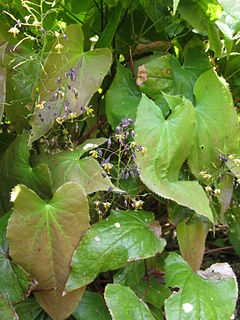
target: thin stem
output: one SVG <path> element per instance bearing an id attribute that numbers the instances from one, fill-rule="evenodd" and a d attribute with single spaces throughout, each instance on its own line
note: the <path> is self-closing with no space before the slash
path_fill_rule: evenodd
<path id="1" fill-rule="evenodd" d="M 239 68 L 235 70 L 231 75 L 226 78 L 226 82 L 227 81 L 230 79 L 236 74 L 240 71 L 240 68 Z"/>
<path id="2" fill-rule="evenodd" d="M 149 289 L 149 281 L 148 272 L 147 261 L 146 259 L 144 260 L 145 264 L 145 270 L 146 276 L 147 286 L 143 295 L 141 299 L 143 302 L 145 298 Z"/>
<path id="3" fill-rule="evenodd" d="M 153 1 L 154 0 L 150 0 L 150 1 L 147 11 L 144 21 L 142 25 L 139 33 L 137 39 L 137 43 L 138 41 L 141 37 L 145 26 L 147 21 L 152 7 Z"/>

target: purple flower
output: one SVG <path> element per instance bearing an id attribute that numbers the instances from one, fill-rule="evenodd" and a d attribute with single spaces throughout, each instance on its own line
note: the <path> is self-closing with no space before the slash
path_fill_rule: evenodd
<path id="1" fill-rule="evenodd" d="M 222 175 L 219 175 L 219 181 L 221 182 L 223 179 Z"/>
<path id="2" fill-rule="evenodd" d="M 46 32 L 44 28 L 41 28 L 41 30 L 42 34 L 46 35 Z"/>
<path id="3" fill-rule="evenodd" d="M 119 142 L 121 146 L 124 146 L 123 140 L 120 138 L 119 137 Z"/>
<path id="4" fill-rule="evenodd" d="M 134 175 L 134 173 L 131 169 L 130 171 L 130 175 L 133 179 Z"/>
<path id="5" fill-rule="evenodd" d="M 60 84 L 61 80 L 60 76 L 58 76 L 57 81 L 58 84 Z"/>
<path id="6" fill-rule="evenodd" d="M 110 186 L 107 191 L 109 192 L 113 190 L 113 188 L 114 187 Z"/>
<path id="7" fill-rule="evenodd" d="M 127 140 L 129 136 L 129 131 L 126 131 L 125 136 L 125 140 Z"/>
<path id="8" fill-rule="evenodd" d="M 140 171 L 138 167 L 137 166 L 136 164 L 135 167 L 135 171 L 137 176 L 139 177 L 140 175 Z"/>
<path id="9" fill-rule="evenodd" d="M 129 174 L 127 170 L 125 177 L 125 181 L 126 180 L 129 178 Z"/>
<path id="10" fill-rule="evenodd" d="M 109 138 L 107 142 L 107 148 L 109 149 L 111 146 L 111 139 Z"/>
<path id="11" fill-rule="evenodd" d="M 136 155 L 134 151 L 132 153 L 133 160 L 136 160 Z"/>
<path id="12" fill-rule="evenodd" d="M 65 71 L 64 75 L 66 79 L 68 77 L 68 73 Z"/>
<path id="13" fill-rule="evenodd" d="M 47 146 L 49 146 L 49 142 L 48 139 L 45 139 L 45 142 Z"/>
<path id="14" fill-rule="evenodd" d="M 55 143 L 55 141 L 53 137 L 51 140 L 51 145 L 53 146 Z"/>
<path id="15" fill-rule="evenodd" d="M 102 154 L 102 150 L 98 150 L 98 156 L 102 157 L 103 153 Z"/>
<path id="16" fill-rule="evenodd" d="M 121 127 L 118 125 L 116 128 L 116 133 L 119 134 L 121 133 Z"/>
<path id="17" fill-rule="evenodd" d="M 67 40 L 68 40 L 68 36 L 65 34 L 63 34 L 64 39 Z"/>
<path id="18" fill-rule="evenodd" d="M 126 198 L 124 201 L 124 205 L 127 209 L 128 204 Z"/>
<path id="19" fill-rule="evenodd" d="M 120 177 L 123 179 L 125 175 L 124 169 L 121 169 L 121 172 Z"/>
<path id="20" fill-rule="evenodd" d="M 132 139 L 134 139 L 135 135 L 135 131 L 133 130 L 132 129 L 131 134 Z"/>
<path id="21" fill-rule="evenodd" d="M 21 26 L 21 22 L 18 18 L 17 22 L 19 29 Z"/>
<path id="22" fill-rule="evenodd" d="M 102 174 L 103 179 L 104 177 L 105 179 L 107 175 L 104 171 Z"/>

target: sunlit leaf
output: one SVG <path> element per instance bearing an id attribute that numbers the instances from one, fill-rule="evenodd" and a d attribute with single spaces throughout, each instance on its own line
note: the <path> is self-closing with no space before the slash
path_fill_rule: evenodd
<path id="1" fill-rule="evenodd" d="M 128 320 L 137 319 L 150 320 L 154 320 L 154 318 L 146 304 L 136 296 L 136 295 L 130 288 L 117 284 L 107 284 L 104 295 L 106 302 L 113 319 L 116 320 L 121 320 L 123 319 Z"/>
<path id="2" fill-rule="evenodd" d="M 161 111 L 150 99 L 149 100 L 144 94 L 139 105 L 135 127 L 136 134 L 135 139 L 138 144 L 148 149 L 142 157 L 141 152 L 137 152 L 137 163 L 140 169 L 141 173 L 140 177 L 144 184 L 152 191 L 162 197 L 171 199 L 184 206 L 186 206 L 193 210 L 198 214 L 205 216 L 211 220 L 213 219 L 212 213 L 210 209 L 208 199 L 202 188 L 197 181 L 178 181 L 179 172 L 191 149 L 193 143 L 194 131 L 194 109 L 190 101 L 183 99 L 181 103 L 174 109 L 166 121 Z"/>
<path id="3" fill-rule="evenodd" d="M 221 166 L 221 161 L 219 161 L 219 154 L 225 154 L 225 155 L 237 153 L 239 144 L 239 131 L 237 114 L 233 106 L 232 97 L 227 84 L 223 79 L 218 77 L 214 70 L 211 69 L 200 76 L 195 85 L 194 92 L 196 100 L 196 134 L 194 138 L 194 144 L 188 158 L 188 162 L 191 170 L 197 178 L 199 175 L 201 170 L 208 170 L 211 172 L 215 172 L 215 168 Z"/>
<path id="4" fill-rule="evenodd" d="M 95 224 L 81 241 L 72 258 L 72 270 L 66 286 L 67 291 L 71 291 L 93 281 L 99 273 L 118 269 L 126 265 L 127 262 L 143 259 L 154 256 L 163 250 L 165 243 L 165 239 L 158 239 L 148 226 L 153 222 L 153 214 L 149 212 L 119 211 L 113 211 L 111 215 L 106 219 Z"/>
<path id="5" fill-rule="evenodd" d="M 180 291 L 171 295 L 165 302 L 165 310 L 167 320 L 172 320 L 179 319 L 183 320 L 187 319 L 202 320 L 223 320 L 230 319 L 234 310 L 238 293 L 236 279 L 231 267 L 226 263 L 217 263 L 213 265 L 205 271 L 199 271 L 198 273 L 194 273 L 191 268 L 180 256 L 175 253 L 170 253 L 165 261 L 166 283 L 169 286 L 174 288 L 176 287 L 180 288 Z"/>
<path id="6" fill-rule="evenodd" d="M 88 229 L 88 205 L 85 193 L 81 186 L 73 182 L 65 184 L 57 190 L 51 201 L 48 204 L 38 197 L 33 191 L 22 185 L 17 186 L 14 190 L 15 198 L 14 209 L 8 224 L 7 237 L 9 243 L 10 253 L 14 263 L 18 263 L 26 269 L 38 282 L 35 295 L 41 306 L 55 319 L 63 319 L 72 312 L 84 292 L 84 287 L 69 294 L 62 296 L 64 288 L 69 272 L 69 266 L 71 257 L 83 234 Z"/>

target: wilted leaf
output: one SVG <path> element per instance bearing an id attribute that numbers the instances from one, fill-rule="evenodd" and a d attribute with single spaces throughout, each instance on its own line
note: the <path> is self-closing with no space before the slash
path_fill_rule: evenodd
<path id="1" fill-rule="evenodd" d="M 87 140 L 84 144 L 72 151 L 63 151 L 55 154 L 35 156 L 32 160 L 35 164 L 47 164 L 50 170 L 53 183 L 53 190 L 54 192 L 64 183 L 72 181 L 81 184 L 87 194 L 98 191 L 103 191 L 108 189 L 113 186 L 108 176 L 104 178 L 102 175 L 104 171 L 97 161 L 92 157 L 81 158 L 84 154 L 104 143 L 107 139 L 102 138 Z"/>
<path id="2" fill-rule="evenodd" d="M 220 166 L 219 155 L 220 153 L 229 154 L 238 152 L 239 138 L 238 139 L 239 133 L 237 113 L 234 109 L 233 104 L 232 97 L 227 84 L 222 78 L 219 78 L 213 69 L 211 69 L 200 76 L 197 81 L 194 88 L 194 92 L 196 100 L 196 134 L 194 138 L 194 144 L 188 158 L 188 162 L 191 170 L 196 177 L 199 177 L 200 171 L 203 170 L 207 170 L 215 172 L 215 168 Z"/>
<path id="3" fill-rule="evenodd" d="M 163 250 L 165 243 L 165 239 L 158 239 L 153 232 L 148 229 L 153 220 L 153 214 L 149 212 L 119 211 L 113 211 L 111 215 L 106 219 L 99 222 L 94 225 L 82 240 L 74 254 L 72 260 L 72 270 L 67 283 L 66 288 L 69 292 L 93 281 L 99 273 L 118 269 L 126 265 L 127 262 L 143 259 L 154 256 Z"/>
<path id="4" fill-rule="evenodd" d="M 33 191 L 22 185 L 17 186 L 14 190 L 15 201 L 14 205 L 14 209 L 8 224 L 7 236 L 10 250 L 10 254 L 14 262 L 23 266 L 38 282 L 37 291 L 35 295 L 41 306 L 55 319 L 63 319 L 71 313 L 84 292 L 84 288 L 80 289 L 62 297 L 63 290 L 69 273 L 70 263 L 71 257 L 83 234 L 87 230 L 89 223 L 87 198 L 84 191 L 81 186 L 72 182 L 65 184 L 57 190 L 51 201 L 48 204 L 38 197 Z"/>
<path id="5" fill-rule="evenodd" d="M 111 318 L 104 300 L 102 296 L 100 294 L 88 291 L 85 291 L 85 292 L 80 302 L 74 312 L 72 313 L 74 317 L 78 320 L 96 319 L 97 320 L 110 320 Z"/>
<path id="6" fill-rule="evenodd" d="M 27 133 L 20 135 L 14 140 L 6 151 L 3 158 L 1 162 L 1 183 L 0 188 L 6 211 L 9 209 L 10 192 L 13 187 L 20 183 L 24 184 L 35 191 L 38 194 L 45 199 L 49 199 L 51 196 L 51 179 L 48 167 L 44 164 L 32 168 L 29 163 L 29 154 L 28 139 L 29 137 Z"/>
<path id="7" fill-rule="evenodd" d="M 106 112 L 108 120 L 113 129 L 119 124 L 122 118 L 126 119 L 130 118 L 135 121 L 137 107 L 139 103 L 141 98 L 141 94 L 138 89 L 135 81 L 132 77 L 130 70 L 124 67 L 119 63 L 116 75 L 110 88 L 107 93 L 106 98 Z"/>
<path id="8" fill-rule="evenodd" d="M 161 111 L 150 99 L 149 100 L 144 94 L 138 108 L 137 119 L 135 125 L 136 136 L 135 141 L 143 147 L 148 148 L 143 157 L 138 151 L 136 160 L 141 172 L 140 178 L 149 189 L 160 196 L 166 198 L 171 199 L 184 206 L 186 206 L 193 210 L 198 214 L 205 216 L 211 220 L 214 220 L 211 212 L 208 199 L 202 188 L 197 181 L 178 181 L 178 175 L 181 168 L 190 151 L 193 142 L 194 130 L 194 109 L 190 101 L 183 98 L 181 103 L 176 107 L 166 121 Z"/>
<path id="9" fill-rule="evenodd" d="M 39 89 L 39 95 L 41 102 L 45 101 L 44 108 L 37 109 L 33 121 L 33 131 L 31 139 L 33 141 L 39 138 L 49 130 L 53 126 L 55 118 L 60 117 L 68 120 L 70 113 L 75 113 L 77 116 L 82 114 L 87 106 L 91 98 L 100 86 L 103 79 L 111 66 L 112 58 L 110 49 L 97 49 L 83 53 L 83 37 L 81 29 L 78 25 L 71 25 L 66 29 L 65 33 L 69 36 L 69 40 L 61 40 L 63 47 L 63 53 L 58 55 L 55 49 L 56 42 L 46 61 L 41 77 L 41 85 Z M 56 98 L 56 94 L 62 86 L 61 92 Z M 58 77 L 60 77 L 62 84 L 58 84 Z M 64 73 L 71 74 L 66 78 Z"/>
<path id="10" fill-rule="evenodd" d="M 180 291 L 171 295 L 165 302 L 165 310 L 167 320 L 172 320 L 179 319 L 183 320 L 187 319 L 202 320 L 225 320 L 230 318 L 234 310 L 238 293 L 236 279 L 231 267 L 226 263 L 218 263 L 212 266 L 205 271 L 199 271 L 199 273 L 194 273 L 191 268 L 180 256 L 175 253 L 170 253 L 165 262 L 166 284 L 171 287 L 176 287 L 180 288 Z"/>
<path id="11" fill-rule="evenodd" d="M 233 191 L 233 178 L 232 176 L 228 174 L 229 175 L 224 175 L 221 182 L 219 183 L 218 187 L 219 187 L 221 191 L 220 198 L 220 206 L 221 204 L 220 212 L 222 218 L 224 214 L 227 210 L 228 209 L 231 202 Z"/>
<path id="12" fill-rule="evenodd" d="M 146 304 L 136 296 L 136 295 L 130 288 L 117 284 L 107 284 L 104 295 L 106 302 L 113 319 L 116 320 L 131 320 L 136 319 L 151 320 L 155 320 Z"/>

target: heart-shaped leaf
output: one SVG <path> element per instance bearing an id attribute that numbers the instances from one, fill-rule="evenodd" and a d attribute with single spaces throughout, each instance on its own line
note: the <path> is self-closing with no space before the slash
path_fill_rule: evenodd
<path id="1" fill-rule="evenodd" d="M 102 296 L 99 294 L 94 292 L 86 291 L 85 292 L 78 306 L 73 313 L 73 316 L 78 320 L 94 319 L 101 320 L 110 320 L 111 318 L 104 300 Z"/>
<path id="2" fill-rule="evenodd" d="M 35 164 L 47 164 L 50 170 L 53 183 L 53 191 L 56 191 L 58 187 L 67 182 L 72 181 L 81 184 L 87 194 L 98 191 L 102 191 L 107 190 L 111 187 L 114 188 L 108 176 L 107 175 L 104 179 L 103 175 L 104 171 L 97 161 L 93 157 L 81 158 L 81 156 L 93 149 L 107 141 L 103 138 L 87 140 L 84 144 L 72 151 L 63 151 L 52 155 L 44 155 L 36 156 L 31 160 Z"/>
<path id="3" fill-rule="evenodd" d="M 20 135 L 14 140 L 6 151 L 3 158 L 1 162 L 1 181 L 0 188 L 3 201 L 5 206 L 5 210 L 9 210 L 9 200 L 10 192 L 16 185 L 20 183 L 24 184 L 35 191 L 37 194 L 45 199 L 49 199 L 52 193 L 51 188 L 51 179 L 49 170 L 46 164 L 42 164 L 33 168 L 29 165 L 29 160 L 28 133 Z"/>
<path id="4" fill-rule="evenodd" d="M 63 51 L 60 55 L 55 51 L 55 43 L 46 61 L 41 77 L 41 85 L 39 89 L 39 103 L 45 102 L 43 107 L 37 109 L 32 123 L 33 129 L 31 141 L 38 139 L 52 127 L 56 118 L 60 117 L 67 120 L 72 112 L 78 115 L 82 114 L 87 106 L 91 98 L 100 86 L 103 79 L 107 73 L 112 63 L 112 57 L 110 49 L 97 49 L 83 53 L 83 35 L 80 27 L 76 25 L 72 25 L 67 28 L 65 33 L 69 36 L 69 40 L 62 40 L 60 41 L 63 46 Z M 59 84 L 57 79 L 61 79 L 61 83 Z"/>
<path id="5" fill-rule="evenodd" d="M 33 191 L 22 185 L 18 185 L 11 194 L 14 201 L 14 209 L 8 224 L 7 235 L 10 250 L 10 254 L 14 262 L 18 263 L 26 269 L 38 282 L 37 290 L 35 294 L 38 301 L 54 319 L 63 319 L 71 313 L 82 296 L 84 289 L 80 289 L 71 293 L 72 294 L 62 296 L 65 284 L 68 277 L 71 257 L 83 234 L 87 229 L 89 225 L 88 208 L 88 204 L 85 192 L 81 186 L 73 182 L 65 184 L 57 190 L 49 204 L 45 202 L 36 195 Z"/>
<path id="6" fill-rule="evenodd" d="M 111 270 L 115 270 L 124 266 L 130 261 L 143 259 L 154 256 L 162 251 L 165 245 L 165 240 L 157 238 L 153 232 L 149 229 L 149 225 L 152 223 L 154 218 L 152 213 L 148 212 L 120 211 L 113 211 L 108 218 L 97 223 L 91 228 L 87 234 L 81 241 L 72 258 L 72 270 L 65 288 L 69 291 L 79 288 L 93 281 L 99 273 Z"/>
<path id="7" fill-rule="evenodd" d="M 149 189 L 162 197 L 171 199 L 184 206 L 186 206 L 193 210 L 198 214 L 203 215 L 213 221 L 213 218 L 208 199 L 202 188 L 197 181 L 178 181 L 178 174 L 191 149 L 193 143 L 194 129 L 194 109 L 190 101 L 183 98 L 181 103 L 175 107 L 170 116 L 165 120 L 161 111 L 150 98 L 149 100 L 144 94 L 138 107 L 137 118 L 135 125 L 136 136 L 135 140 L 139 146 L 147 148 L 146 152 L 143 157 L 138 151 L 136 160 L 141 172 L 140 178 Z"/>
<path id="8" fill-rule="evenodd" d="M 191 170 L 196 177 L 199 177 L 200 171 L 205 170 L 213 171 L 222 164 L 219 160 L 219 154 L 224 153 L 225 155 L 237 153 L 239 145 L 239 134 L 238 119 L 236 111 L 234 110 L 232 97 L 227 84 L 223 79 L 218 77 L 215 71 L 211 69 L 200 76 L 197 81 L 194 88 L 194 92 L 196 100 L 196 134 L 194 138 L 194 144 L 188 158 L 188 162 Z"/>
<path id="9" fill-rule="evenodd" d="M 112 316 L 112 319 L 117 320 L 123 320 L 121 319 L 128 320 L 138 319 L 149 320 L 155 320 L 148 307 L 143 301 L 139 299 L 135 293 L 129 288 L 118 284 L 107 284 L 104 295 L 107 305 Z"/>
<path id="10" fill-rule="evenodd" d="M 236 278 L 230 266 L 226 263 L 218 263 L 213 265 L 205 271 L 199 271 L 198 273 L 194 273 L 191 268 L 180 256 L 175 253 L 170 253 L 165 262 L 166 284 L 171 287 L 176 287 L 180 288 L 180 291 L 171 295 L 165 302 L 165 310 L 167 320 L 172 320 L 179 319 L 183 320 L 187 319 L 202 320 L 223 320 L 230 319 L 233 313 L 235 306 L 238 293 Z"/>

